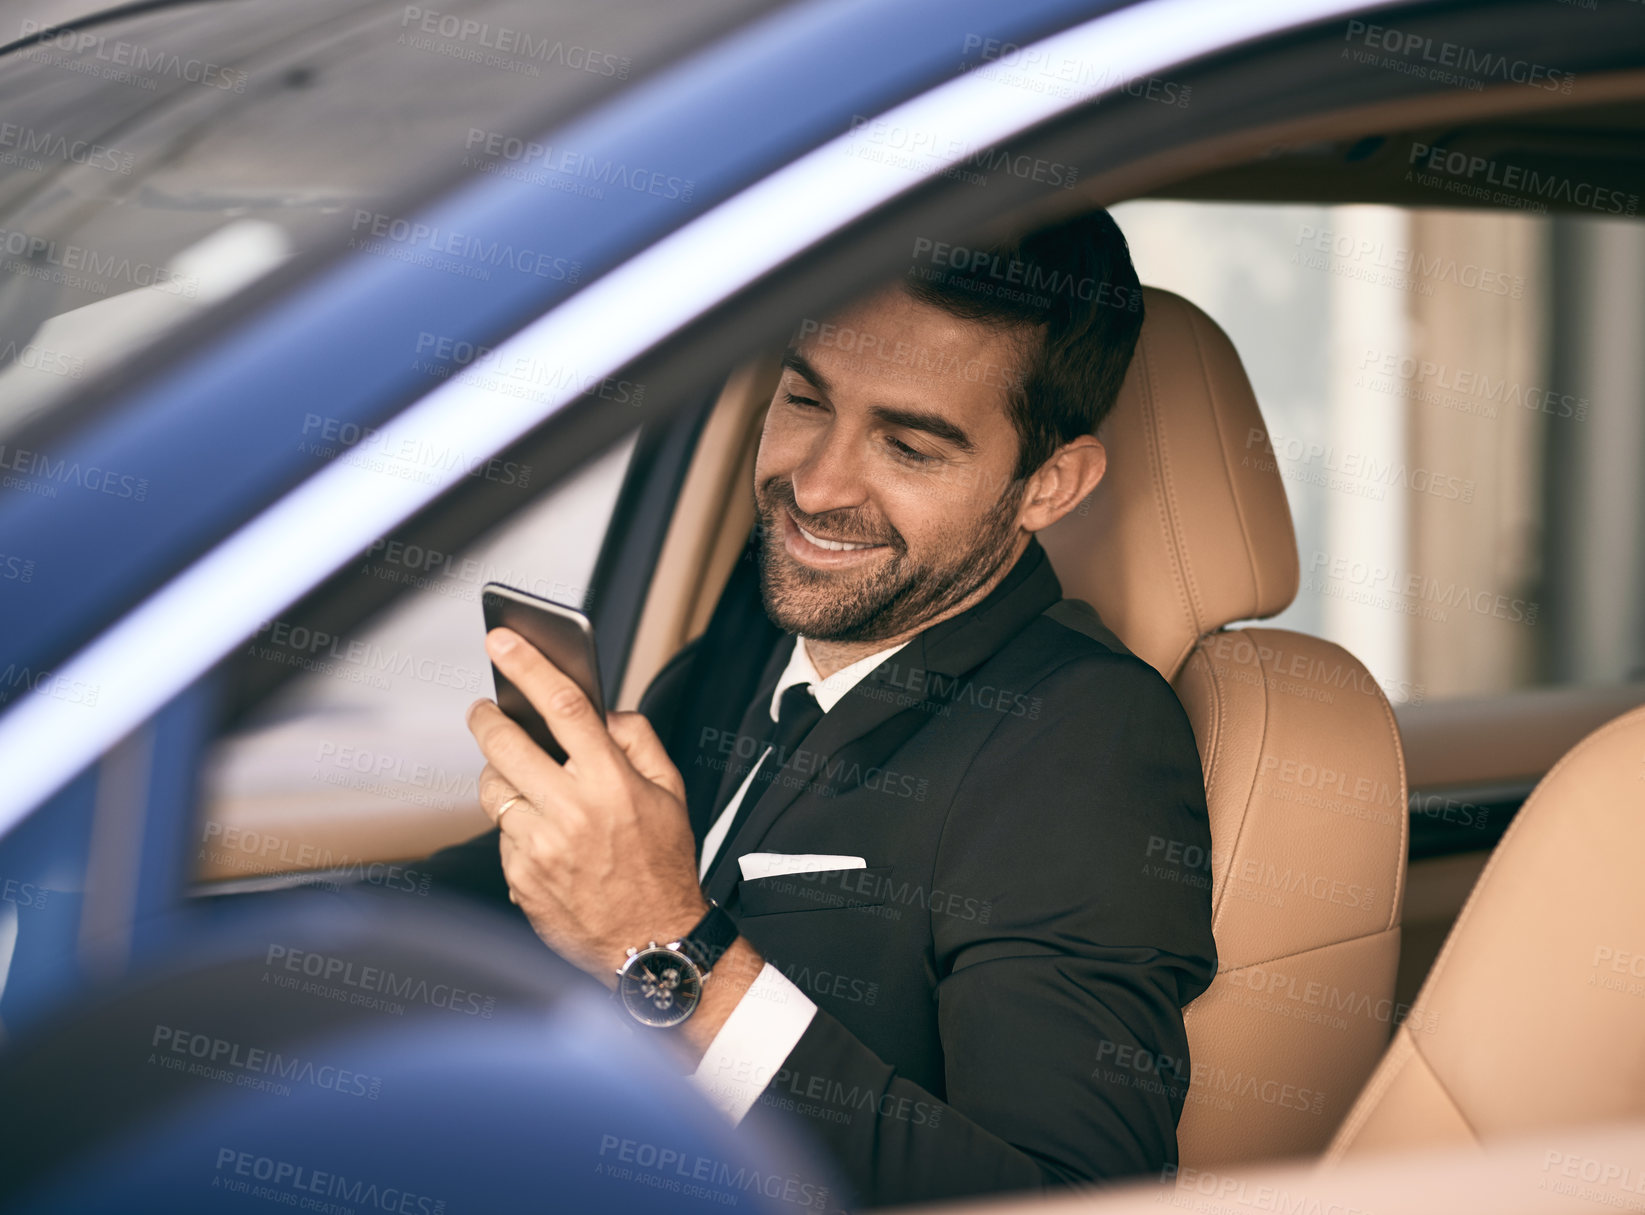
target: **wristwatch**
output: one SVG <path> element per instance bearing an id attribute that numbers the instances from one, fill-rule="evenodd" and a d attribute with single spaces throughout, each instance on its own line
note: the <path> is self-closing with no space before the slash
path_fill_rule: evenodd
<path id="1" fill-rule="evenodd" d="M 709 911 L 684 938 L 662 946 L 653 941 L 643 948 L 631 947 L 624 965 L 616 971 L 618 979 L 614 997 L 639 1024 L 659 1029 L 675 1028 L 689 1018 L 701 1000 L 703 985 L 720 956 L 735 942 L 739 933 L 734 921 L 716 901 L 709 900 Z"/>

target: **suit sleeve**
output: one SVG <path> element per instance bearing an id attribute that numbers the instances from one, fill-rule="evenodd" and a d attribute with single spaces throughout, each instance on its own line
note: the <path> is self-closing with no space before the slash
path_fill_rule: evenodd
<path id="1" fill-rule="evenodd" d="M 1166 855 L 1211 855 L 1201 765 L 1189 723 L 1170 686 L 1151 668 L 1128 654 L 1077 659 L 1032 689 L 1041 709 L 1035 718 L 1004 717 L 969 763 L 943 831 L 931 884 L 936 1002 L 947 1088 L 940 1098 L 897 1074 L 824 1009 L 817 1012 L 771 1087 L 789 1094 L 801 1080 L 817 1091 L 806 1123 L 864 1201 L 876 1204 L 1096 1182 L 1159 1169 L 1176 1161 L 1176 1129 L 1191 1072 L 1181 1008 L 1207 987 L 1215 970 L 1208 869 L 1179 872 L 1156 863 Z M 936 891 L 988 905 L 987 923 L 941 913 Z M 830 1116 L 828 1094 L 850 1093 L 851 1117 Z"/>

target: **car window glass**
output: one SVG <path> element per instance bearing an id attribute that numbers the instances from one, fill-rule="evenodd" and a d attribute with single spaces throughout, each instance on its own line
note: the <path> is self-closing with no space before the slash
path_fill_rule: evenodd
<path id="1" fill-rule="evenodd" d="M 484 649 L 480 587 L 493 580 L 572 606 L 587 607 L 589 583 L 633 444 L 629 438 L 543 494 L 491 536 L 460 552 L 442 553 L 386 539 L 378 545 L 371 578 L 387 573 L 406 589 L 389 612 L 349 637 L 323 637 L 281 620 L 271 621 L 246 645 L 251 659 L 299 667 L 304 671 L 261 707 L 253 721 L 219 741 L 205 777 L 196 871 L 202 878 L 244 878 L 296 869 L 347 869 L 364 858 L 411 857 L 476 834 L 487 826 L 477 804 L 476 782 L 483 760 L 464 724 L 465 709 L 477 698 L 493 696 L 491 670 Z"/>
<path id="2" fill-rule="evenodd" d="M 50 21 L 76 16 L 76 5 L 57 4 L 1 19 L 0 86 L 0 437 L 66 398 L 100 370 L 301 253 L 316 249 L 426 264 L 474 279 L 496 274 L 507 247 L 417 223 L 403 201 L 464 177 L 499 171 L 587 199 L 592 212 L 616 189 L 647 198 L 673 216 L 689 200 L 689 183 L 673 183 L 673 200 L 654 195 L 642 176 L 573 149 L 531 142 L 548 118 L 617 91 L 738 11 L 760 7 L 769 0 L 707 0 L 661 12 L 647 0 L 454 0 L 435 9 L 389 3 L 338 4 L 335 0 L 284 0 L 276 5 L 184 4 L 142 8 L 79 29 L 48 32 Z M 553 278 L 570 272 L 546 248 L 535 272 Z M 437 235 L 452 257 L 428 252 Z"/>
<path id="3" fill-rule="evenodd" d="M 1645 230 L 1632 218 L 1373 206 L 1295 206 L 1143 200 L 1115 207 L 1143 283 L 1176 291 L 1206 310 L 1231 336 L 1252 381 L 1267 427 L 1242 438 L 1241 459 L 1279 469 L 1297 532 L 1301 579 L 1296 601 L 1271 623 L 1326 637 L 1358 655 L 1396 704 L 1485 695 L 1540 685 L 1645 679 L 1645 500 L 1636 471 L 1645 454 L 1639 326 L 1645 316 Z"/>

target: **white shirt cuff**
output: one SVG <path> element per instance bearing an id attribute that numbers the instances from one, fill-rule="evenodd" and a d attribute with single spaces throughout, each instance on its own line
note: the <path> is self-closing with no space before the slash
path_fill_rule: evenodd
<path id="1" fill-rule="evenodd" d="M 792 1052 L 814 1016 L 817 1006 L 779 970 L 767 962 L 713 1039 L 691 1079 L 715 1106 L 727 1114 L 733 1125 L 740 1123 Z"/>

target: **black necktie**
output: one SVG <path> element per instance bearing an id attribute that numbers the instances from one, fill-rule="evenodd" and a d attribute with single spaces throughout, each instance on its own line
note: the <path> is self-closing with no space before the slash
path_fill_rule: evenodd
<path id="1" fill-rule="evenodd" d="M 727 844 L 754 806 L 788 761 L 797 747 L 824 714 L 808 683 L 799 683 L 786 688 L 779 701 L 779 716 L 765 741 L 770 750 L 761 763 L 748 787 L 726 838 Z M 802 779 L 809 768 L 807 764 L 794 778 Z"/>
<path id="2" fill-rule="evenodd" d="M 749 783 L 707 875 L 709 879 L 730 854 L 733 841 L 766 790 L 800 743 L 825 714 L 810 689 L 811 684 L 799 683 L 784 690 L 779 703 L 779 716 L 766 740 L 769 749 Z M 794 777 L 802 779 L 808 766 Z M 721 807 L 710 821 L 717 820 Z"/>
<path id="3" fill-rule="evenodd" d="M 824 711 L 813 694 L 809 683 L 797 683 L 785 689 L 779 703 L 779 716 L 767 741 L 774 753 L 767 765 L 762 765 L 762 775 L 769 768 L 778 768 L 824 715 Z"/>

